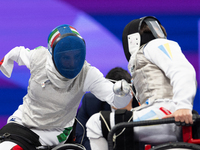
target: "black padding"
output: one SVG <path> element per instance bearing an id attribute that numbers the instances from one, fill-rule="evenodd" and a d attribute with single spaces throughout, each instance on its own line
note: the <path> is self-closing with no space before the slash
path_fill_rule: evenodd
<path id="1" fill-rule="evenodd" d="M 117 142 L 115 149 L 116 150 L 133 150 L 135 145 L 136 146 L 137 146 L 134 140 L 134 137 L 133 128 L 125 128 L 125 130 L 123 129 L 118 130 L 116 133 L 116 135 L 120 135 L 116 138 L 116 144 Z M 115 115 L 115 123 L 117 124 L 123 122 L 133 121 L 133 119 L 129 119 L 132 117 L 133 113 L 132 111 L 128 111 L 124 109 L 118 109 L 120 110 L 116 110 Z"/>
<path id="2" fill-rule="evenodd" d="M 200 139 L 200 120 L 198 119 L 196 120 L 195 120 L 194 124 L 192 126 L 192 133 L 193 139 Z M 192 114 L 195 115 L 199 115 L 197 111 L 196 110 L 192 110 Z"/>
<path id="3" fill-rule="evenodd" d="M 16 123 L 8 123 L 8 124 L 4 126 L 4 127 L 0 129 L 0 140 L 1 142 L 6 141 L 11 141 L 17 144 L 23 148 L 25 150 L 36 150 L 35 146 L 41 146 L 41 143 L 39 141 L 39 136 L 35 133 L 29 129 L 28 128 Z"/>

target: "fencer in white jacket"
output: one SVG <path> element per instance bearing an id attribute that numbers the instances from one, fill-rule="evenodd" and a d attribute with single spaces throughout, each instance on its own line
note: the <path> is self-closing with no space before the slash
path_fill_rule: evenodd
<path id="1" fill-rule="evenodd" d="M 66 141 L 72 128 L 80 101 L 85 92 L 89 91 L 102 101 L 105 101 L 117 108 L 121 108 L 127 105 L 132 98 L 132 96 L 129 91 L 122 97 L 115 95 L 113 91 L 113 83 L 104 78 L 103 74 L 96 68 L 90 65 L 85 59 L 86 51 L 85 42 L 76 29 L 69 25 L 61 25 L 52 30 L 48 38 L 48 48 L 41 46 L 35 49 L 31 50 L 22 46 L 13 48 L 10 52 L 7 53 L 1 62 L 0 71 L 8 77 L 10 77 L 14 66 L 14 61 L 18 63 L 18 65 L 25 65 L 30 71 L 30 75 L 29 84 L 27 89 L 27 93 L 23 98 L 23 104 L 19 106 L 18 110 L 15 111 L 13 115 L 9 117 L 8 124 L 12 122 L 22 125 L 28 128 L 39 136 L 39 142 L 43 145 L 49 146 L 58 145 Z M 5 139 L 5 141 L 0 144 L 0 149 L 9 150 L 17 146 L 24 147 L 20 145 Z"/>
<path id="2" fill-rule="evenodd" d="M 166 39 L 166 32 L 164 28 L 156 18 L 151 16 L 133 20 L 125 26 L 123 33 L 123 46 L 126 57 L 129 62 L 128 67 L 133 79 L 133 83 L 135 87 L 137 100 L 140 100 L 141 106 L 133 109 L 133 121 L 148 120 L 165 118 L 170 117 L 175 117 L 175 120 L 178 121 L 192 124 L 193 122 L 192 117 L 193 101 L 196 94 L 197 83 L 196 82 L 196 74 L 194 69 L 182 52 L 180 47 L 177 42 Z M 178 141 L 180 137 L 180 128 L 174 124 L 166 124 L 162 125 L 139 127 L 134 127 L 134 135 L 137 140 L 146 143 L 159 144 L 167 142 Z M 86 125 L 87 129 L 87 135 L 90 140 L 92 150 L 102 150 L 106 150 L 107 146 L 102 149 L 102 145 L 108 145 L 105 137 L 103 137 L 102 128 L 100 118 L 100 112 L 91 117 Z M 113 111 L 110 115 L 110 121 L 111 129 L 115 124 L 115 115 Z"/>

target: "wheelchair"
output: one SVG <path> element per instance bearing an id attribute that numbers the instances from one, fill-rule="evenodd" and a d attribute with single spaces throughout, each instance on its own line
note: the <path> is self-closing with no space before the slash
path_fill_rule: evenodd
<path id="1" fill-rule="evenodd" d="M 41 145 L 38 139 L 36 138 L 40 137 L 35 135 L 37 134 L 33 134 L 32 131 L 28 130 L 24 126 L 14 123 L 7 124 L 9 125 L 3 127 L 2 130 L 3 130 L 0 137 L 0 142 L 7 141 L 12 141 L 16 143 L 19 147 L 24 149 L 25 150 L 86 150 L 84 146 L 75 142 L 75 131 L 73 130 L 69 136 L 66 142 L 62 144 L 58 145 L 50 146 L 45 146 Z M 21 132 L 22 130 L 23 135 L 27 135 L 26 136 L 18 135 L 17 133 Z M 3 132 L 7 130 L 7 131 L 9 132 Z M 18 147 L 17 147 L 14 149 L 18 149 Z M 23 129 L 25 129 L 27 130 L 23 130 Z M 12 132 L 15 131 L 15 133 Z M 10 129 L 8 130 L 6 129 Z M 28 137 L 30 138 L 27 138 Z M 5 140 L 6 139 L 8 140 Z"/>
<path id="2" fill-rule="evenodd" d="M 72 144 L 68 143 L 70 144 L 65 144 L 57 146 L 50 150 L 86 150 L 85 147 L 79 144 Z"/>
<path id="3" fill-rule="evenodd" d="M 141 126 L 153 125 L 164 124 L 174 123 L 182 127 L 182 141 L 180 142 L 175 142 L 167 143 L 159 145 L 154 146 L 150 144 L 144 144 L 144 148 L 143 146 L 142 150 L 200 150 L 200 115 L 196 114 L 193 114 L 194 125 L 187 125 L 183 123 L 177 122 L 175 122 L 174 118 L 169 118 L 154 120 L 149 120 L 134 122 L 126 122 L 120 123 L 114 126 L 108 134 L 108 139 L 107 137 L 108 144 L 108 148 L 109 150 L 113 150 L 113 137 L 116 132 L 120 129 L 127 128 L 131 128 Z"/>

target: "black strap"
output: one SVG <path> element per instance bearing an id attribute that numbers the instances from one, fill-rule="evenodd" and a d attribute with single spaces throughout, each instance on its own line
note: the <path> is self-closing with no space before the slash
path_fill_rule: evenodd
<path id="1" fill-rule="evenodd" d="M 127 150 L 133 150 L 133 147 L 135 147 L 135 142 L 137 141 L 134 141 L 134 137 L 133 128 L 125 128 L 127 129 L 122 129 L 117 131 L 116 134 L 116 135 L 120 135 L 116 138 L 116 146 L 115 150 L 122 150 L 120 149 Z M 123 122 L 127 122 L 129 121 L 130 122 L 134 120 L 132 119 L 131 118 L 133 114 L 133 112 L 132 111 L 128 111 L 124 109 L 120 109 L 115 111 L 115 124 L 117 124 Z"/>
<path id="2" fill-rule="evenodd" d="M 65 142 L 66 145 L 68 143 L 75 144 L 76 136 L 76 129 L 77 121 L 75 118 L 75 121 L 73 125 L 73 128 L 68 138 Z"/>
<path id="3" fill-rule="evenodd" d="M 123 129 L 118 130 L 115 134 L 117 135 L 120 134 L 116 139 L 116 142 L 114 146 L 114 150 L 139 150 L 139 142 L 134 140 L 134 133 L 133 128 L 126 128 L 121 134 L 121 132 Z M 117 109 L 115 112 L 115 124 L 117 124 L 123 122 L 133 121 L 133 119 L 131 117 L 133 116 L 133 112 L 132 111 L 128 111 L 124 109 Z M 107 124 L 109 127 L 110 129 L 110 115 L 111 111 L 101 111 L 102 117 L 100 117 L 102 130 L 103 136 L 103 137 L 107 139 L 108 133 L 109 132 L 105 124 Z M 106 123 L 104 122 L 104 120 L 106 121 Z"/>
<path id="4" fill-rule="evenodd" d="M 103 136 L 106 140 L 107 139 L 108 133 L 109 132 L 107 127 L 106 124 L 107 124 L 110 129 L 110 115 L 111 111 L 101 111 L 100 113 L 102 114 L 103 118 L 100 116 L 102 130 Z"/>
<path id="5" fill-rule="evenodd" d="M 0 129 L 0 140 L 1 142 L 6 141 L 11 141 L 17 144 L 23 148 L 25 150 L 36 150 L 36 148 L 34 147 L 41 146 L 41 143 L 39 141 L 39 136 L 35 133 L 29 129 L 28 128 L 16 123 L 9 123 L 4 126 L 4 127 Z"/>

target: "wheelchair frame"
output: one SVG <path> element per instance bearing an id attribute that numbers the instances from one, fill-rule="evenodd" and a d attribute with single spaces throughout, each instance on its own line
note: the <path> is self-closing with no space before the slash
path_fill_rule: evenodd
<path id="1" fill-rule="evenodd" d="M 194 139 L 192 133 L 192 127 L 190 124 L 189 126 L 179 122 L 175 122 L 175 119 L 173 118 L 166 118 L 164 119 L 153 120 L 149 120 L 134 122 L 126 122 L 120 123 L 114 126 L 111 130 L 108 135 L 107 142 L 108 140 L 108 148 L 109 150 L 113 150 L 113 142 L 112 140 L 114 135 L 117 130 L 124 128 L 129 128 L 134 127 L 151 125 L 166 124 L 175 123 L 178 125 L 182 126 L 182 128 L 183 142 L 175 142 L 163 144 L 153 147 L 149 144 L 145 145 L 144 150 L 162 150 L 172 148 L 188 148 L 194 150 L 200 150 L 200 145 L 197 144 L 200 144 L 200 139 Z M 200 120 L 200 116 L 199 115 L 193 114 L 193 117 L 194 123 L 199 120 Z"/>

